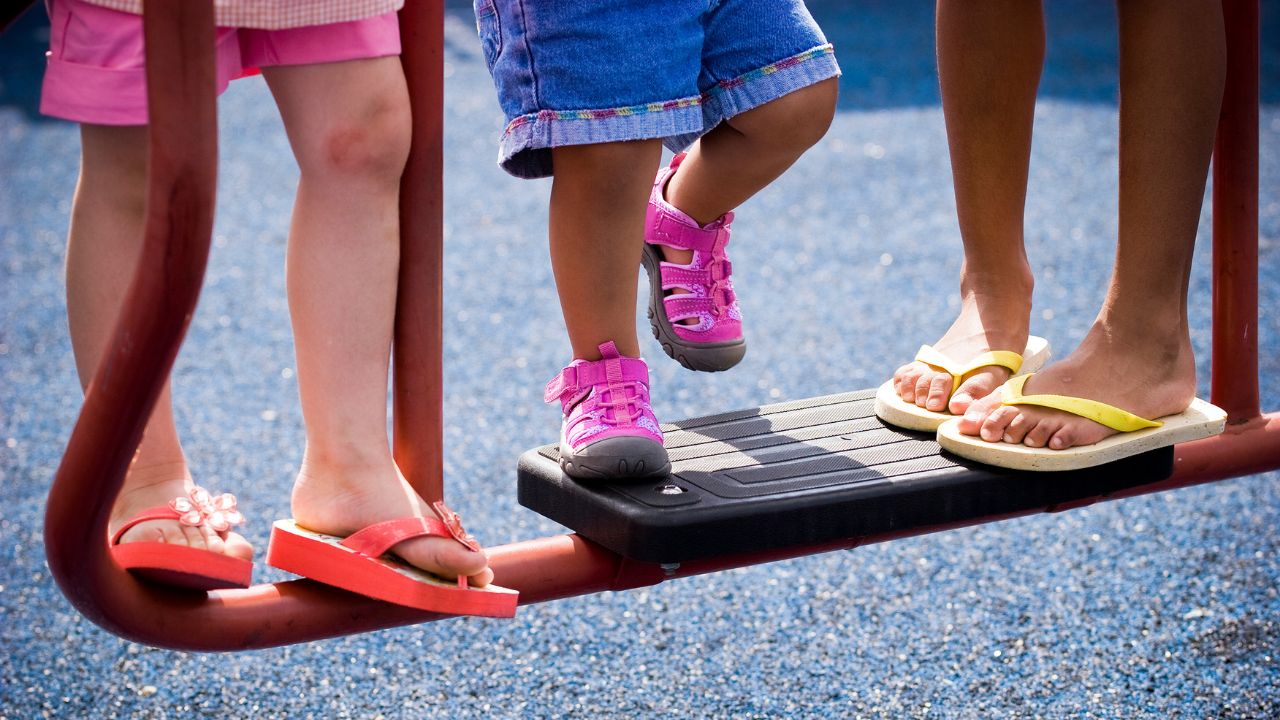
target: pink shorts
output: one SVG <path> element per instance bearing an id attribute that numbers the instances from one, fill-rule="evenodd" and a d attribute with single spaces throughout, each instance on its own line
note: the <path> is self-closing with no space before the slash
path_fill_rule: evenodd
<path id="1" fill-rule="evenodd" d="M 144 125 L 148 123 L 141 16 L 100 7 L 81 0 L 54 0 L 51 4 L 51 35 L 40 109 L 43 114 L 77 122 L 107 125 Z M 230 81 L 262 67 L 312 64 L 399 55 L 401 47 L 396 13 L 392 12 L 363 20 L 282 30 L 267 30 L 219 27 L 216 36 L 216 66 L 218 93 L 224 92 Z"/>

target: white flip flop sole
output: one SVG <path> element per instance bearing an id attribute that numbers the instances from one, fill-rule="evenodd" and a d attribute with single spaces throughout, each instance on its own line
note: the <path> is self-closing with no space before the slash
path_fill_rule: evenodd
<path id="1" fill-rule="evenodd" d="M 1181 413 L 1160 418 L 1161 426 L 1111 436 L 1091 445 L 1055 450 L 1001 442 L 986 442 L 979 437 L 962 434 L 959 429 L 959 418 L 949 420 L 938 428 L 937 441 L 946 450 L 958 456 L 986 464 L 1009 469 L 1040 472 L 1074 470 L 1100 465 L 1159 448 L 1218 435 L 1224 430 L 1227 413 L 1214 405 L 1196 398 L 1187 409 Z"/>
<path id="2" fill-rule="evenodd" d="M 891 379 L 880 386 L 877 392 L 875 404 L 876 415 L 886 423 L 903 429 L 927 432 L 936 431 L 942 424 L 956 417 L 948 412 L 934 412 L 904 401 L 898 394 Z M 1031 335 L 1022 354 L 1023 362 L 1017 374 L 1022 375 L 1036 372 L 1046 364 L 1051 355 L 1049 343 L 1046 339 Z"/>

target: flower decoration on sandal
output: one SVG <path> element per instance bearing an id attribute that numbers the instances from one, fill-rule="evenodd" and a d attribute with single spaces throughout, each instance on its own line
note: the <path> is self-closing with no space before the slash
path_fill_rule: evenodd
<path id="1" fill-rule="evenodd" d="M 480 552 L 482 548 L 474 536 L 466 532 L 462 524 L 460 515 L 446 506 L 442 499 L 429 504 L 433 511 L 441 521 L 454 539 L 472 551 Z"/>
<path id="2" fill-rule="evenodd" d="M 223 533 L 244 522 L 244 517 L 237 509 L 237 500 L 232 493 L 222 493 L 215 496 L 202 487 L 196 486 L 191 488 L 187 496 L 175 498 L 169 502 L 169 507 L 179 514 L 179 521 L 186 526 L 197 527 L 207 524 L 214 532 Z"/>

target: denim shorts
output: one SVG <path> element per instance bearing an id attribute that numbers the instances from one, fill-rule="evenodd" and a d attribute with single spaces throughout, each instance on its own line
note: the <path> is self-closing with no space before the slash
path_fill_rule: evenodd
<path id="1" fill-rule="evenodd" d="M 499 164 L 516 177 L 533 178 L 552 175 L 551 147 L 659 138 L 674 151 L 682 150 L 722 121 L 810 85 L 840 75 L 833 49 L 801 0 L 474 0 L 480 39 L 507 123 L 500 141 Z"/>

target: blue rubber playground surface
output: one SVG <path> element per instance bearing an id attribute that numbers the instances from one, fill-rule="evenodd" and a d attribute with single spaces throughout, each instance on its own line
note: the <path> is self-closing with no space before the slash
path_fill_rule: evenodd
<path id="1" fill-rule="evenodd" d="M 0 40 L 0 718 L 803 717 L 1280 718 L 1280 475 L 1275 473 L 679 581 L 648 589 L 590 596 L 523 608 L 514 621 L 457 620 L 258 652 L 212 656 L 156 650 L 116 639 L 75 614 L 45 567 L 41 536 L 44 499 L 81 400 L 66 329 L 61 271 L 79 147 L 74 125 L 40 118 L 35 109 L 46 29 L 36 10 Z M 947 326 L 955 309 L 960 248 L 935 68 L 929 3 L 811 3 L 836 45 L 845 73 L 839 114 L 828 136 L 785 177 L 742 207 L 735 226 L 735 267 L 751 344 L 745 362 L 731 373 L 710 376 L 683 371 L 646 338 L 658 415 L 667 420 L 874 386 Z M 467 5 L 449 4 L 447 29 L 446 248 L 446 465 L 450 500 L 487 545 L 562 533 L 563 529 L 516 505 L 516 455 L 556 437 L 558 413 L 541 402 L 541 386 L 568 358 L 545 245 L 547 181 L 516 181 L 494 163 L 501 120 Z M 251 517 L 246 535 L 264 555 L 271 521 L 284 515 L 303 440 L 283 282 L 285 242 L 296 172 L 274 105 L 259 78 L 235 82 L 219 104 L 222 132 L 218 217 L 206 288 L 174 374 L 179 421 L 198 481 L 237 493 Z M 1039 103 L 1026 218 L 1028 248 L 1038 279 L 1033 329 L 1065 353 L 1083 336 L 1101 301 L 1116 236 L 1116 66 L 1114 5 L 1104 2 L 1054 2 L 1048 7 L 1049 54 Z M 1264 408 L 1280 405 L 1280 5 L 1269 1 L 1264 8 L 1261 134 L 1261 370 Z M 1206 201 L 1190 302 L 1203 396 L 1208 397 L 1210 293 L 1209 207 Z M 258 581 L 283 578 L 260 562 Z"/>

